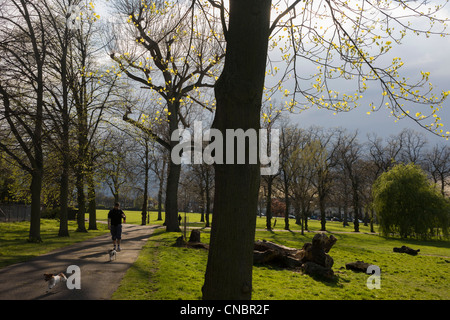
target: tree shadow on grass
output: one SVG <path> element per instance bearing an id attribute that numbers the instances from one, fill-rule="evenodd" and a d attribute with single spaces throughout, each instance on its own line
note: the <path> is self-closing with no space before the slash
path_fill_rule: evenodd
<path id="1" fill-rule="evenodd" d="M 404 244 L 408 244 L 412 246 L 416 245 L 425 246 L 430 246 L 440 248 L 450 249 L 450 241 L 447 239 L 438 239 L 424 240 L 412 238 L 405 238 L 390 236 L 379 236 L 383 239 Z"/>
<path id="2" fill-rule="evenodd" d="M 340 275 L 334 274 L 330 277 L 325 277 L 318 275 L 308 275 L 304 273 L 303 274 L 310 277 L 314 280 L 323 284 L 330 287 L 336 288 L 340 288 L 344 287 L 342 282 L 349 282 L 349 280 L 342 279 L 342 278 L 338 276 Z"/>
<path id="3" fill-rule="evenodd" d="M 254 264 L 254 267 L 262 267 L 267 269 L 271 271 L 290 271 L 294 273 L 298 273 L 308 277 L 327 286 L 335 288 L 343 288 L 343 282 L 349 282 L 349 280 L 344 279 L 339 276 L 339 272 L 334 272 L 332 276 L 327 277 L 319 275 L 312 275 L 305 273 L 302 268 L 298 268 L 292 269 L 284 267 L 280 264 L 276 263 L 270 264 L 261 264 L 257 263 L 259 264 Z"/>

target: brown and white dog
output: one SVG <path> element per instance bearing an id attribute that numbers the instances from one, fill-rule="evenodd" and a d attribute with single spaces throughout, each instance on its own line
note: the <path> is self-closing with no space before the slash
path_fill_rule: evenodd
<path id="1" fill-rule="evenodd" d="M 108 251 L 109 255 L 109 261 L 116 260 L 116 254 L 118 252 L 114 249 L 112 249 Z"/>
<path id="2" fill-rule="evenodd" d="M 62 273 L 60 273 L 56 275 L 52 274 L 44 274 L 44 280 L 47 281 L 48 281 L 48 288 L 49 290 L 56 286 L 58 283 L 62 282 L 66 282 L 67 280 L 66 276 Z"/>

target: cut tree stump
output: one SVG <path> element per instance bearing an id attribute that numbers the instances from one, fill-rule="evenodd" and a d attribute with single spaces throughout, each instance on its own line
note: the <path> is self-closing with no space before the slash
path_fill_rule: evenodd
<path id="1" fill-rule="evenodd" d="M 201 242 L 200 239 L 200 230 L 196 229 L 192 230 L 190 235 L 189 242 Z"/>
<path id="2" fill-rule="evenodd" d="M 196 229 L 195 229 L 191 231 L 190 237 L 188 242 L 185 241 L 183 235 L 176 239 L 175 247 L 179 247 L 193 248 L 200 249 L 204 249 L 208 250 L 210 245 L 206 244 L 205 244 L 200 241 L 200 230 Z"/>
<path id="3" fill-rule="evenodd" d="M 328 236 L 323 233 L 317 233 L 313 238 L 311 243 L 305 243 L 301 249 L 292 248 L 266 241 L 256 241 L 254 245 L 254 263 L 259 264 L 271 264 L 286 268 L 292 269 L 301 268 L 306 274 L 323 277 L 327 279 L 332 279 L 334 275 L 332 268 L 334 261 L 328 253 L 337 240 L 333 235 Z"/>

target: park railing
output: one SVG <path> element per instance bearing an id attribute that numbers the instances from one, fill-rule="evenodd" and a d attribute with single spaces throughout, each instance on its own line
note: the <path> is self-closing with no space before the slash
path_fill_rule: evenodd
<path id="1" fill-rule="evenodd" d="M 0 204 L 0 222 L 5 222 L 26 221 L 30 221 L 31 213 L 31 208 L 29 205 L 9 204 Z"/>

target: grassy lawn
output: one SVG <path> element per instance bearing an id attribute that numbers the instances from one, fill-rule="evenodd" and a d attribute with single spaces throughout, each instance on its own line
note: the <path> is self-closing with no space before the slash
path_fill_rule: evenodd
<path id="1" fill-rule="evenodd" d="M 41 219 L 41 233 L 42 243 L 31 243 L 27 242 L 29 231 L 29 222 L 22 222 L 0 223 L 0 268 L 4 267 L 8 265 L 28 260 L 32 258 L 59 248 L 109 232 L 106 225 L 102 224 L 97 224 L 98 230 L 90 230 L 86 233 L 76 232 L 77 226 L 75 221 L 69 221 L 68 225 L 70 237 L 58 237 L 59 225 L 59 221 L 46 219 Z"/>
<path id="2" fill-rule="evenodd" d="M 349 223 L 351 225 L 344 228 L 341 222 L 331 221 L 327 221 L 326 227 L 329 232 L 353 232 L 353 223 Z M 187 226 L 190 227 L 202 228 L 206 225 L 201 220 L 201 215 L 198 213 L 186 213 L 187 221 Z M 133 211 L 123 210 L 127 217 L 127 223 L 136 224 L 141 224 L 141 211 Z M 158 213 L 155 211 L 150 211 L 150 225 L 163 225 L 163 220 L 157 220 Z M 284 218 L 280 217 L 272 220 L 272 226 L 276 220 L 275 230 L 283 230 L 285 225 Z M 266 229 L 266 217 L 256 217 L 256 229 Z M 320 230 L 320 221 L 316 220 L 308 220 L 309 230 L 314 231 Z M 106 221 L 109 210 L 97 210 L 97 220 Z M 290 230 L 295 231 L 300 231 L 302 226 L 295 224 L 295 219 L 289 219 L 290 223 Z M 369 233 L 371 228 L 360 223 L 360 233 Z M 184 212 L 181 212 L 182 218 L 184 222 Z M 212 215 L 210 215 L 210 223 L 212 220 Z M 162 213 L 162 217 L 164 220 L 164 213 Z M 374 231 L 377 231 L 376 226 Z"/>
<path id="3" fill-rule="evenodd" d="M 418 299 L 450 299 L 450 241 L 435 240 L 431 241 L 422 241 L 409 239 L 385 238 L 378 235 L 369 233 L 369 227 L 360 226 L 361 233 L 352 232 L 353 226 L 344 228 L 341 223 L 327 221 L 327 229 L 335 235 L 338 240 L 330 252 L 334 260 L 333 269 L 337 276 L 337 281 L 332 283 L 322 282 L 296 271 L 286 270 L 265 266 L 255 266 L 253 274 L 253 299 L 263 300 L 344 299 L 360 300 L 387 299 L 413 300 Z M 144 246 L 137 261 L 128 271 L 113 298 L 138 300 L 145 299 L 157 300 L 200 299 L 207 258 L 207 250 L 179 248 L 172 246 L 180 233 L 168 233 L 162 228 L 156 230 Z M 70 238 L 58 238 L 58 221 L 42 219 L 41 232 L 43 243 L 33 244 L 26 241 L 29 230 L 29 222 L 11 223 L 0 223 L 0 267 L 26 260 L 49 251 L 108 232 L 104 224 L 98 224 L 99 230 L 86 233 L 75 232 L 76 225 L 74 221 L 69 222 Z M 310 242 L 315 232 L 306 232 L 304 236 L 299 233 L 300 227 L 290 220 L 291 232 L 283 230 L 284 222 L 282 218 L 277 219 L 276 229 L 270 232 L 265 230 L 265 218 L 257 218 L 257 226 L 256 239 L 272 241 L 292 247 L 301 248 L 305 242 Z M 381 289 L 368 290 L 366 284 L 369 275 L 346 270 L 345 263 L 361 260 L 377 265 L 381 268 Z M 198 214 L 187 214 L 189 228 L 202 228 L 201 239 L 205 244 L 209 242 L 209 228 L 205 228 Z M 405 245 L 421 251 L 418 256 L 396 253 L 391 249 Z M 125 211 L 128 223 L 140 224 L 141 219 L 139 211 Z M 315 231 L 320 230 L 320 222 L 312 219 L 309 223 L 310 230 Z M 156 221 L 157 212 L 150 212 L 150 224 L 163 224 L 163 221 Z M 98 220 L 106 220 L 108 210 L 98 210 L 97 215 Z"/>
<path id="4" fill-rule="evenodd" d="M 418 299 L 450 299 L 450 241 L 424 241 L 387 238 L 372 234 L 352 233 L 353 227 L 343 228 L 339 222 L 327 222 L 328 229 L 333 230 L 338 241 L 330 252 L 335 262 L 333 268 L 338 277 L 336 283 L 329 283 L 316 280 L 299 272 L 264 266 L 255 266 L 253 274 L 253 299 L 263 300 L 342 299 L 360 300 L 381 299 L 399 299 L 403 300 Z M 201 292 L 208 253 L 204 250 L 180 248 L 172 246 L 180 233 L 167 233 L 161 229 L 156 231 L 144 247 L 135 265 L 129 270 L 113 298 L 118 299 L 150 299 L 154 300 L 201 299 Z M 275 242 L 300 249 L 305 242 L 310 242 L 315 233 L 288 232 L 281 230 L 269 231 L 257 231 L 256 238 Z M 369 275 L 345 269 L 345 263 L 361 260 L 381 267 L 381 289 L 369 290 L 366 285 Z M 394 253 L 392 249 L 404 245 L 421 250 L 418 256 Z M 209 243 L 209 229 L 202 229 L 202 242 Z M 195 214 L 191 214 L 189 220 L 191 225 L 201 226 Z M 310 230 L 320 230 L 320 222 L 312 220 L 310 224 Z M 257 218 L 257 227 L 263 229 L 265 219 Z M 361 231 L 368 232 L 368 227 L 361 226 Z M 300 229 L 295 225 L 292 221 L 291 229 Z M 284 227 L 284 222 L 278 226 L 279 220 L 277 226 Z"/>

